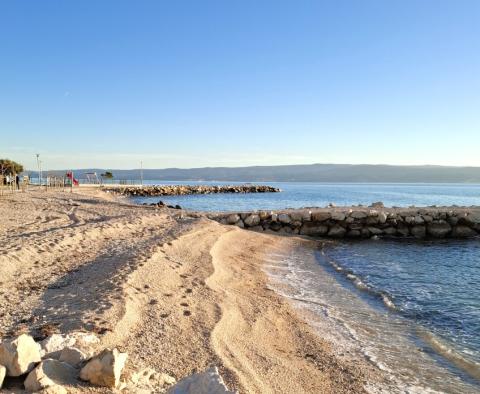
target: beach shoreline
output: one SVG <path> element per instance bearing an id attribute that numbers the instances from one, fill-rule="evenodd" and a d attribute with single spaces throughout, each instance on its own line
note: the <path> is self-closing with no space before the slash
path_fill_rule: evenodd
<path id="1" fill-rule="evenodd" d="M 76 329 L 93 332 L 100 336 L 102 346 L 118 347 L 129 354 L 128 369 L 150 367 L 179 379 L 217 364 L 229 388 L 245 392 L 364 392 L 366 383 L 383 378 L 363 360 L 351 363 L 338 359 L 332 349 L 336 345 L 321 339 L 288 301 L 269 288 L 268 277 L 262 270 L 267 254 L 274 250 L 285 250 L 304 240 L 272 234 L 259 234 L 225 226 L 195 213 L 134 205 L 93 188 L 83 188 L 72 193 L 32 190 L 3 198 L 0 202 L 1 272 L 1 304 L 0 328 L 2 338 L 27 331 L 38 337 L 45 334 L 45 329 L 66 333 Z M 70 392 L 107 392 L 80 383 Z"/>

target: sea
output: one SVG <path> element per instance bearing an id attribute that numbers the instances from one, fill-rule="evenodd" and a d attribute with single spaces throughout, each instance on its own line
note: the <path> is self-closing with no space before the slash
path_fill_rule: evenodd
<path id="1" fill-rule="evenodd" d="M 480 393 L 480 238 L 468 240 L 445 240 L 437 241 L 389 240 L 329 241 L 321 242 L 314 248 L 299 247 L 283 254 L 273 254 L 268 257 L 265 268 L 272 280 L 272 287 L 291 300 L 295 306 L 307 312 L 313 326 L 334 343 L 339 357 L 362 357 L 388 377 L 383 387 L 369 387 L 371 392 L 432 393 Z M 480 184 L 379 184 L 313 183 L 263 183 L 281 188 L 281 193 L 249 194 L 222 194 L 144 198 L 134 198 L 135 203 L 156 202 L 160 199 L 168 204 L 178 204 L 187 209 L 203 211 L 229 211 L 268 210 L 289 208 L 363 205 L 381 201 L 387 206 L 480 206 Z M 151 184 L 186 184 L 182 182 L 150 181 Z M 190 182 L 187 184 L 222 184 L 210 182 Z"/>

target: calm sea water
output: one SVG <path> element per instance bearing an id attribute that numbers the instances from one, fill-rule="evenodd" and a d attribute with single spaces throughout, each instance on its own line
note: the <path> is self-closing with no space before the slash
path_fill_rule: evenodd
<path id="1" fill-rule="evenodd" d="M 320 335 L 333 342 L 340 358 L 364 357 L 387 375 L 386 386 L 376 387 L 380 392 L 409 393 L 443 392 L 448 393 L 480 393 L 480 245 L 478 241 L 438 242 L 359 241 L 355 242 L 337 242 L 317 251 L 301 247 L 283 254 L 269 255 L 266 268 L 278 290 L 300 308 L 310 312 L 311 324 L 319 330 Z"/>
<path id="2" fill-rule="evenodd" d="M 358 352 L 392 377 L 388 392 L 422 392 L 480 393 L 480 241 L 475 239 L 462 241 L 367 241 L 330 243 L 321 250 L 310 250 L 299 248 L 286 254 L 271 255 L 268 264 L 273 279 L 289 286 L 277 288 L 296 303 L 320 318 L 311 322 L 317 325 L 321 333 L 337 343 L 340 358 Z M 438 184 L 330 184 L 308 183 L 266 183 L 283 189 L 281 193 L 162 197 L 134 199 L 137 203 L 162 201 L 189 209 L 209 211 L 226 211 L 324 206 L 333 203 L 339 206 L 365 204 L 381 200 L 387 206 L 405 206 L 454 205 L 463 206 L 480 205 L 480 185 Z"/>
<path id="3" fill-rule="evenodd" d="M 340 184 L 318 183 L 271 183 L 265 182 L 265 184 L 281 188 L 282 192 L 278 193 L 238 194 L 221 194 L 182 196 L 135 198 L 136 202 L 141 203 L 145 202 L 149 203 L 161 200 L 169 204 L 178 204 L 187 209 L 206 211 L 219 211 L 260 210 L 327 206 L 330 202 L 340 206 L 363 204 L 367 205 L 377 201 L 382 201 L 387 206 L 401 206 L 458 205 L 465 206 L 480 205 L 480 185 L 450 184 Z M 174 182 L 148 181 L 147 184 L 187 184 L 184 182 Z M 188 184 L 222 184 L 213 182 L 188 182 Z"/>

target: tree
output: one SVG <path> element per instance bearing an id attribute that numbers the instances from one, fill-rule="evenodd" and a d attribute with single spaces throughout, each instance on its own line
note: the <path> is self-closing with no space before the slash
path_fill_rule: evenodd
<path id="1" fill-rule="evenodd" d="M 112 179 L 113 177 L 113 176 L 112 172 L 108 171 L 107 171 L 103 174 L 101 174 L 101 177 L 107 179 Z"/>
<path id="2" fill-rule="evenodd" d="M 21 174 L 24 170 L 23 165 L 20 164 L 14 161 L 7 159 L 0 159 L 0 174 L 4 176 L 7 175 Z"/>

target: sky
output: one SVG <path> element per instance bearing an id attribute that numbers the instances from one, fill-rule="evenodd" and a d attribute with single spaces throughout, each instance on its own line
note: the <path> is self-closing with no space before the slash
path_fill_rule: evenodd
<path id="1" fill-rule="evenodd" d="M 29 169 L 36 169 L 35 154 L 39 153 L 44 169 L 99 168 L 148 168 L 330 163 L 480 165 L 480 0 L 449 0 L 227 1 L 22 0 L 0 1 L 0 156 L 21 162 Z"/>

